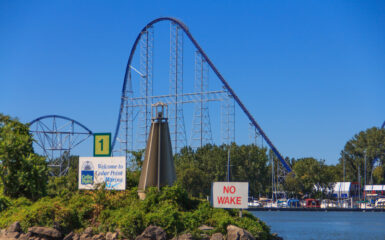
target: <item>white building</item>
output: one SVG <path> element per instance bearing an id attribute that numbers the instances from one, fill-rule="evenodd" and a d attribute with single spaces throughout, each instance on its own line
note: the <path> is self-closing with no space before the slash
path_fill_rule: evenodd
<path id="1" fill-rule="evenodd" d="M 344 182 L 336 182 L 333 187 L 333 194 L 332 192 L 333 197 L 338 198 L 347 198 L 354 197 L 358 194 L 359 188 L 358 183 Z"/>

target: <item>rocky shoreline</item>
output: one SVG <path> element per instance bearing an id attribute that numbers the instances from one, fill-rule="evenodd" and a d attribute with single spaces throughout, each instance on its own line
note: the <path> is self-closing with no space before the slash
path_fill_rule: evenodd
<path id="1" fill-rule="evenodd" d="M 81 233 L 71 232 L 65 235 L 57 229 L 49 227 L 43 227 L 37 226 L 28 228 L 28 232 L 23 232 L 19 222 L 15 222 L 6 229 L 2 229 L 0 232 L 0 240 L 107 240 L 128 239 L 120 231 L 103 233 L 94 233 L 92 227 L 88 227 Z M 199 239 L 206 240 L 257 240 L 259 236 L 254 236 L 246 230 L 233 225 L 227 226 L 227 232 L 226 236 L 221 233 L 205 234 L 213 231 L 212 227 L 203 225 L 198 229 L 203 233 L 197 237 L 192 235 L 191 233 L 187 233 L 176 236 L 168 236 L 166 232 L 162 228 L 151 225 L 146 228 L 140 235 L 135 238 L 135 240 L 195 240 Z M 272 234 L 272 240 L 278 240 L 283 239 L 276 234 Z"/>

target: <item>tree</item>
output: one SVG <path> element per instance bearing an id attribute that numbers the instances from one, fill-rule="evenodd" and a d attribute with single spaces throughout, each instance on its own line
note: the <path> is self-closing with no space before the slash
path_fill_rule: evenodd
<path id="1" fill-rule="evenodd" d="M 48 172 L 47 165 L 44 158 L 34 153 L 32 145 L 33 139 L 29 131 L 29 127 L 26 125 L 21 123 L 17 120 L 5 115 L 0 114 L 0 176 L 3 186 L 3 194 L 12 197 L 18 197 L 23 196 L 35 200 L 46 193 L 46 189 L 48 178 Z"/>
<path id="2" fill-rule="evenodd" d="M 373 168 L 376 161 L 379 161 L 382 166 L 385 162 L 385 129 L 381 129 L 373 127 L 357 134 L 350 140 L 346 143 L 343 150 L 341 151 L 340 164 L 345 166 L 346 181 L 358 181 L 358 177 L 361 176 L 362 182 L 364 182 L 365 170 L 365 158 L 366 160 L 366 175 L 368 180 L 373 173 Z"/>
<path id="3" fill-rule="evenodd" d="M 384 166 L 378 166 L 374 168 L 373 173 L 373 181 L 377 184 L 385 184 L 385 171 Z"/>
<path id="4" fill-rule="evenodd" d="M 253 145 L 243 145 L 239 146 L 234 143 L 229 146 L 224 144 L 219 146 L 208 144 L 200 148 L 195 151 L 190 148 L 183 148 L 180 153 L 175 155 L 175 162 L 178 181 L 193 196 L 205 196 L 210 194 L 211 183 L 215 181 L 226 181 L 227 171 L 228 152 L 230 149 L 230 155 L 231 161 L 230 163 L 231 181 L 245 181 L 249 182 L 249 191 L 250 195 L 256 196 L 260 193 L 264 193 L 269 182 L 268 163 L 266 150 Z"/>
<path id="5" fill-rule="evenodd" d="M 323 193 L 333 180 L 329 171 L 327 171 L 327 167 L 323 160 L 317 160 L 313 158 L 303 158 L 297 160 L 293 168 L 294 173 L 297 180 L 295 183 L 299 185 L 294 188 L 296 189 L 300 188 L 302 193 L 305 194 L 315 193 L 318 192 Z"/>
<path id="6" fill-rule="evenodd" d="M 294 173 L 295 172 L 290 172 L 285 176 L 284 187 L 285 191 L 290 195 L 294 196 L 301 195 L 304 193 L 302 192 L 304 188 L 301 181 L 296 176 Z"/>

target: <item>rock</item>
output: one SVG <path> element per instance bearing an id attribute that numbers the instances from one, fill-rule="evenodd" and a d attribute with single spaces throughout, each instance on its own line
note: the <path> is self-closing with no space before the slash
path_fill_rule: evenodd
<path id="1" fill-rule="evenodd" d="M 18 239 L 21 240 L 29 240 L 32 234 L 29 232 L 25 234 L 21 234 Z"/>
<path id="2" fill-rule="evenodd" d="M 224 237 L 222 233 L 214 233 L 210 238 L 210 240 L 224 240 Z"/>
<path id="3" fill-rule="evenodd" d="M 19 232 L 6 232 L 6 235 L 5 233 L 4 237 L 9 238 L 17 238 L 21 235 L 20 234 Z"/>
<path id="4" fill-rule="evenodd" d="M 198 228 L 198 229 L 202 231 L 209 231 L 215 229 L 213 227 L 205 225 L 203 225 Z"/>
<path id="5" fill-rule="evenodd" d="M 5 229 L 4 229 L 0 231 L 0 240 L 7 239 L 17 239 L 20 235 L 20 233 L 19 232 L 9 231 Z"/>
<path id="6" fill-rule="evenodd" d="M 233 225 L 229 225 L 228 227 L 227 225 L 227 240 L 255 240 L 255 237 L 249 232 L 243 229 Z"/>
<path id="7" fill-rule="evenodd" d="M 85 234 L 92 235 L 93 234 L 93 230 L 92 227 L 87 227 L 84 231 L 83 233 Z"/>
<path id="8" fill-rule="evenodd" d="M 80 240 L 80 235 L 76 233 L 75 235 L 74 233 L 74 237 L 73 235 L 72 240 Z"/>
<path id="9" fill-rule="evenodd" d="M 106 240 L 114 240 L 118 239 L 118 233 L 117 232 L 113 233 L 111 232 L 107 232 L 106 237 L 105 236 Z"/>
<path id="10" fill-rule="evenodd" d="M 21 222 L 17 221 L 15 222 L 8 227 L 7 231 L 10 232 L 21 232 L 21 228 L 20 223 Z"/>
<path id="11" fill-rule="evenodd" d="M 0 236 L 0 240 L 17 240 L 17 238 L 9 238 L 4 236 Z"/>
<path id="12" fill-rule="evenodd" d="M 150 225 L 150 226 L 145 229 L 141 235 L 137 236 L 135 240 L 165 240 L 167 239 L 167 235 L 165 231 L 162 228 L 155 226 Z"/>
<path id="13" fill-rule="evenodd" d="M 90 234 L 84 233 L 82 235 L 81 233 L 79 240 L 91 240 L 92 238 Z"/>
<path id="14" fill-rule="evenodd" d="M 176 236 L 173 238 L 171 239 L 174 240 L 194 240 L 193 236 L 191 235 L 193 234 L 188 233 L 187 234 L 183 234 L 178 236 Z"/>
<path id="15" fill-rule="evenodd" d="M 99 233 L 99 234 L 93 236 L 92 239 L 95 240 L 105 240 L 106 239 L 103 233 Z"/>
<path id="16" fill-rule="evenodd" d="M 51 238 L 57 239 L 62 237 L 62 234 L 57 230 L 53 228 L 47 227 L 30 227 L 32 228 L 28 228 L 28 232 L 30 232 L 33 234 L 37 235 L 42 238 L 46 237 Z"/>
<path id="17" fill-rule="evenodd" d="M 72 240 L 75 234 L 73 233 L 75 232 L 70 232 L 70 233 L 66 235 L 63 239 L 64 240 Z"/>

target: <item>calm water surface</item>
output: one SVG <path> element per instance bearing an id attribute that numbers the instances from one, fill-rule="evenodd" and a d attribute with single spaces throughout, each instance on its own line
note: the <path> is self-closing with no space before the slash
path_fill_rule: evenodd
<path id="1" fill-rule="evenodd" d="M 252 213 L 270 226 L 273 233 L 277 233 L 286 240 L 297 239 L 353 239 L 362 239 L 366 240 L 375 239 L 385 240 L 385 212 L 297 212 L 275 211 L 258 211 Z"/>

